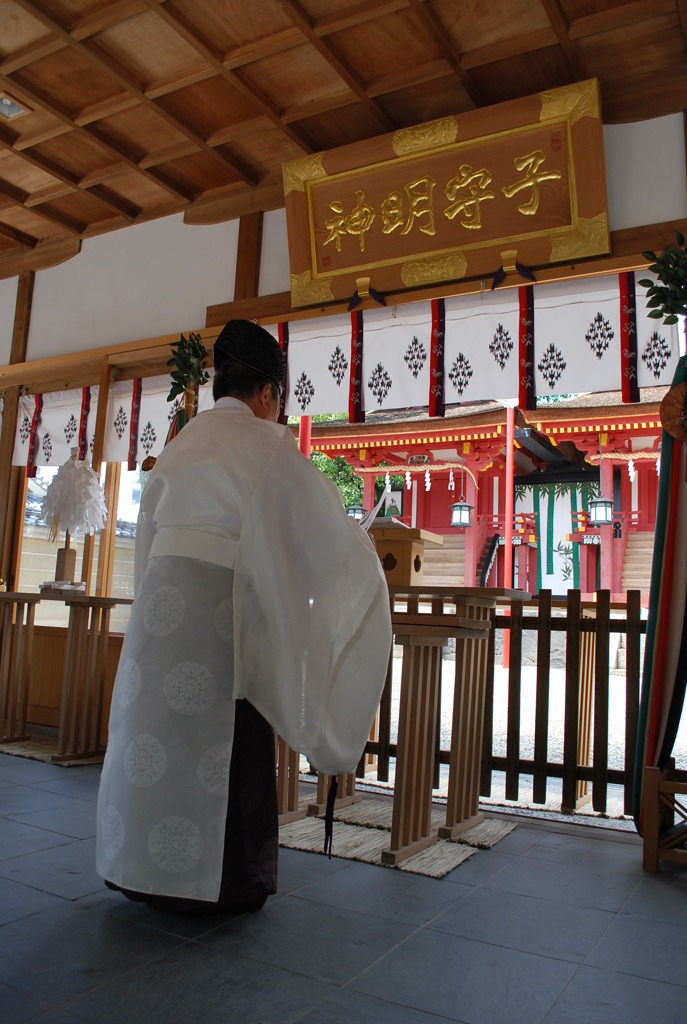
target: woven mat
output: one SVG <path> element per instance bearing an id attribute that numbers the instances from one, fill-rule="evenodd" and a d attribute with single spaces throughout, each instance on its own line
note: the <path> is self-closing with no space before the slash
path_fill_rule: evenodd
<path id="1" fill-rule="evenodd" d="M 392 802 L 388 800 L 370 798 L 335 811 L 334 820 L 382 830 L 390 831 L 392 818 Z M 506 836 L 517 826 L 513 823 L 494 819 L 487 820 L 456 836 L 453 842 L 484 849 L 489 848 Z M 433 807 L 431 813 L 431 829 L 435 830 L 445 823 L 445 810 L 441 807 Z"/>
<path id="2" fill-rule="evenodd" d="M 389 834 L 391 826 L 391 801 L 371 798 L 335 811 L 335 822 L 332 851 L 334 857 L 361 861 L 382 866 L 381 851 L 389 848 Z M 399 870 L 437 878 L 443 877 L 477 852 L 478 847 L 484 849 L 493 845 L 515 828 L 515 824 L 490 819 L 450 840 L 441 839 L 421 852 L 393 866 Z M 324 826 L 322 817 L 308 817 L 282 826 L 280 830 L 280 845 L 287 848 L 323 853 L 324 839 Z M 445 821 L 445 813 L 441 807 L 432 810 L 432 828 L 438 828 Z"/>
<path id="3" fill-rule="evenodd" d="M 381 851 L 389 847 L 389 834 L 384 830 L 340 823 L 334 828 L 332 856 L 340 858 L 360 861 L 381 866 Z M 395 866 L 404 871 L 440 878 L 477 852 L 474 848 L 440 840 L 432 846 Z M 280 845 L 286 848 L 323 853 L 324 835 L 324 821 L 318 817 L 309 817 L 280 827 Z"/>
<path id="4" fill-rule="evenodd" d="M 27 739 L 14 742 L 0 743 L 0 753 L 31 759 L 46 763 L 51 763 L 53 755 L 57 754 L 57 741 L 51 738 L 34 736 Z M 76 758 L 64 761 L 53 762 L 63 767 L 102 763 L 104 755 L 97 755 L 92 757 Z"/>

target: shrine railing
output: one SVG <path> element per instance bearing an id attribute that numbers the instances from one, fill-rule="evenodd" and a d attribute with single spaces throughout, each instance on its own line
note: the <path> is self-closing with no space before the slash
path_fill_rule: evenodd
<path id="1" fill-rule="evenodd" d="M 481 741 L 479 796 L 527 804 L 572 813 L 590 805 L 594 812 L 609 814 L 609 787 L 621 787 L 621 800 L 613 800 L 613 813 L 631 815 L 641 670 L 641 637 L 646 628 L 639 591 L 627 592 L 627 603 L 611 603 L 609 591 L 599 591 L 594 602 L 582 602 L 580 591 L 571 590 L 565 601 L 553 601 L 549 591 L 542 591 L 537 599 L 501 604 L 489 610 L 494 626 L 482 650 L 486 661 L 486 686 Z M 357 777 L 392 784 L 396 753 L 394 710 L 399 684 L 392 662 L 391 665 L 374 734 L 358 767 Z M 433 786 L 436 797 L 445 786 L 446 768 L 456 758 L 455 731 L 450 722 L 442 723 L 435 749 Z M 418 612 L 426 611 L 428 619 L 451 600 L 448 588 L 440 588 L 419 601 Z M 455 674 L 444 650 L 442 690 L 462 685 L 463 666 L 456 661 Z M 508 633 L 510 649 L 508 669 L 500 667 L 496 641 Z M 611 660 L 620 641 L 627 655 L 624 675 L 611 670 Z M 395 599 L 391 618 L 397 635 L 407 606 Z M 624 700 L 625 708 L 618 736 L 617 721 L 609 739 L 611 711 Z M 534 652 L 530 668 L 523 665 L 523 646 Z M 532 720 L 525 724 L 522 709 L 525 691 Z M 452 696 L 444 691 L 442 703 L 449 707 Z M 500 696 L 495 700 L 497 681 Z"/>

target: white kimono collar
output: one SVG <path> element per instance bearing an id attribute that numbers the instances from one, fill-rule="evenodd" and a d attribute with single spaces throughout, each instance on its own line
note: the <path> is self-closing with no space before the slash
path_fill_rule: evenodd
<path id="1" fill-rule="evenodd" d="M 225 396 L 216 400 L 214 408 L 230 408 L 254 416 L 254 413 L 246 403 L 239 399 L 232 397 Z"/>

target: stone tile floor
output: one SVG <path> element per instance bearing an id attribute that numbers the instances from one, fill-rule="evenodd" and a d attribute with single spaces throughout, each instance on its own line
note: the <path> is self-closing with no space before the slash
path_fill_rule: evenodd
<path id="1" fill-rule="evenodd" d="M 333 1024 L 540 1024 L 643 1024 L 687 1019 L 687 871 L 667 864 L 654 876 L 642 872 L 640 841 L 633 832 L 521 817 L 515 830 L 490 851 L 480 851 L 442 880 L 290 850 L 280 852 L 280 890 L 259 914 L 203 919 L 160 914 L 106 890 L 94 870 L 94 825 L 99 766 L 61 767 L 0 754 L 0 1023 L 34 1021 L 42 1024 L 215 1022 Z"/>

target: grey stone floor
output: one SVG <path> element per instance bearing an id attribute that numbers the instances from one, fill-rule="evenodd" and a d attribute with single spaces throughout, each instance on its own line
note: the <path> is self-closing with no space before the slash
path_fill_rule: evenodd
<path id="1" fill-rule="evenodd" d="M 209 919 L 161 915 L 108 891 L 94 871 L 94 821 L 99 767 L 63 768 L 0 754 L 0 1023 L 30 1021 L 52 1024 L 143 1022 L 150 1024 L 241 1022 L 325 1024 L 434 1024 L 459 1021 L 474 1024 L 624 1024 L 684 1021 L 687 1017 L 687 871 L 667 865 L 655 876 L 641 871 L 641 845 L 634 833 L 519 817 L 517 829 L 490 851 L 481 851 L 442 880 L 295 851 L 280 851 L 280 890 L 259 914 Z"/>

